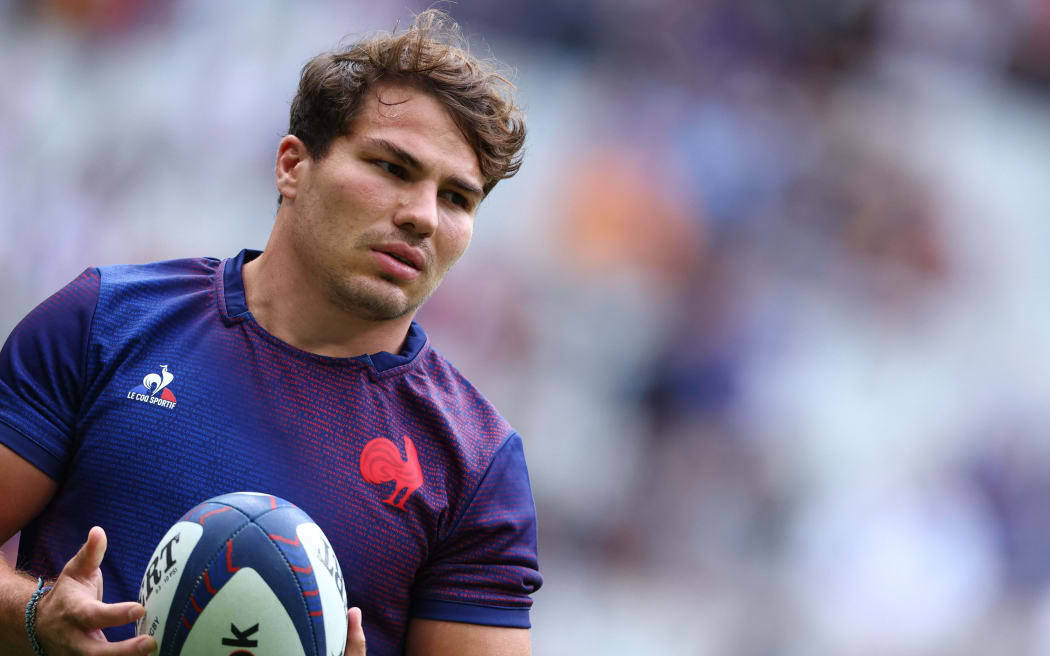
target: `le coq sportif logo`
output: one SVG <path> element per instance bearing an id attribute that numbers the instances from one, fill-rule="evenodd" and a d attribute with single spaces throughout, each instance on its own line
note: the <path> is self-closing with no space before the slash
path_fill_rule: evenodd
<path id="1" fill-rule="evenodd" d="M 175 408 L 177 402 L 174 394 L 169 386 L 174 379 L 174 375 L 169 369 L 168 364 L 160 365 L 160 371 L 147 373 L 142 380 L 142 384 L 130 390 L 127 394 L 127 398 L 140 402 L 159 406 L 171 410 Z"/>

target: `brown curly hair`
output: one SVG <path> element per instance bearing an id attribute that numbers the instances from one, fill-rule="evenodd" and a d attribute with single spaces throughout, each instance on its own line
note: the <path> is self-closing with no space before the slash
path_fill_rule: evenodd
<path id="1" fill-rule="evenodd" d="M 526 130 L 523 113 L 511 97 L 514 87 L 498 69 L 498 62 L 480 60 L 471 55 L 458 25 L 445 12 L 431 9 L 418 14 L 405 32 L 380 33 L 338 50 L 319 54 L 303 67 L 297 94 L 291 106 L 289 132 L 302 140 L 312 158 L 323 159 L 334 139 L 346 135 L 368 89 L 380 81 L 407 83 L 433 95 L 446 108 L 477 156 L 486 194 L 502 179 L 512 176 L 520 169 Z"/>

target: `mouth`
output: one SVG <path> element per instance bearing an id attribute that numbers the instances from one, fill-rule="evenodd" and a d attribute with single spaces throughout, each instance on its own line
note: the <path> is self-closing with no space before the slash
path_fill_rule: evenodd
<path id="1" fill-rule="evenodd" d="M 408 259 L 395 253 L 386 252 L 386 254 L 403 263 L 409 266 L 414 268 L 418 268 Z"/>
<path id="2" fill-rule="evenodd" d="M 420 276 L 425 267 L 426 258 L 419 249 L 411 247 L 403 243 L 388 243 L 372 247 L 373 256 L 383 271 L 388 275 L 401 280 L 410 280 Z"/>
<path id="3" fill-rule="evenodd" d="M 373 247 L 373 250 L 385 255 L 401 263 L 418 271 L 422 271 L 425 265 L 425 257 L 420 249 L 409 246 L 402 242 L 396 242 L 383 244 Z"/>

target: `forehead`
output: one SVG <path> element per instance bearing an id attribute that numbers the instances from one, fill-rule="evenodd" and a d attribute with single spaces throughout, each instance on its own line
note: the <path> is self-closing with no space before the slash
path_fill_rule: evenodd
<path id="1" fill-rule="evenodd" d="M 348 137 L 352 142 L 370 139 L 382 139 L 390 142 L 412 155 L 425 166 L 439 171 L 444 174 L 466 177 L 481 186 L 483 182 L 477 156 L 446 108 L 432 95 L 411 86 L 387 83 L 376 85 L 367 91 L 361 107 L 352 121 Z"/>

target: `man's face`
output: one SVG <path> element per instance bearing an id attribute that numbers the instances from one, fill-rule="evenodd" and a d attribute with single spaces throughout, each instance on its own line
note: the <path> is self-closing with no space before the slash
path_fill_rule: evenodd
<path id="1" fill-rule="evenodd" d="M 381 85 L 369 91 L 348 135 L 335 139 L 326 155 L 319 160 L 304 158 L 295 186 L 293 246 L 308 278 L 319 283 L 331 302 L 361 318 L 377 321 L 390 320 L 414 312 L 433 291 L 470 243 L 476 207 L 482 199 L 482 178 L 475 153 L 441 104 L 428 94 L 407 86 Z"/>

